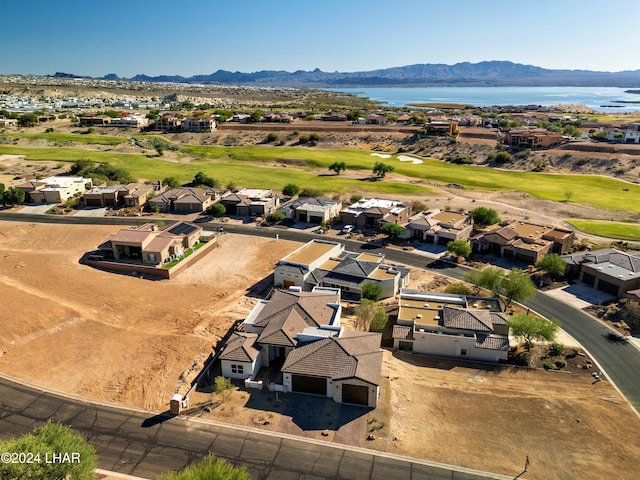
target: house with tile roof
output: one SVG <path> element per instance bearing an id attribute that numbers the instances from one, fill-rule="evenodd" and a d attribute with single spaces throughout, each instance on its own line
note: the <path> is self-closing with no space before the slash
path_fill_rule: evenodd
<path id="1" fill-rule="evenodd" d="M 472 226 L 471 215 L 467 213 L 456 212 L 443 210 L 436 210 L 421 212 L 409 218 L 408 222 L 404 225 L 405 229 L 404 238 L 413 238 L 428 243 L 446 245 L 448 242 L 456 240 L 467 240 L 471 234 Z"/>
<path id="2" fill-rule="evenodd" d="M 227 215 L 235 215 L 248 217 L 255 216 L 269 215 L 273 213 L 279 205 L 280 198 L 269 189 L 243 188 L 234 192 L 228 192 L 220 199 L 219 203 L 225 206 Z"/>
<path id="3" fill-rule="evenodd" d="M 593 251 L 579 252 L 561 257 L 567 264 L 567 276 L 576 277 L 582 282 L 602 291 L 621 298 L 630 291 L 640 289 L 640 255 L 608 248 Z"/>
<path id="4" fill-rule="evenodd" d="M 343 225 L 352 225 L 357 229 L 372 229 L 377 230 L 386 223 L 394 223 L 402 225 L 407 222 L 410 212 L 410 208 L 399 201 L 373 198 L 365 198 L 356 202 L 344 209 L 340 212 L 340 220 Z"/>
<path id="5" fill-rule="evenodd" d="M 112 235 L 98 247 L 99 252 L 103 255 L 105 259 L 128 263 L 137 262 L 143 265 L 161 266 L 165 263 L 183 256 L 186 250 L 193 248 L 200 239 L 203 228 L 186 222 L 178 222 L 160 230 L 153 222 L 128 229 L 124 229 Z"/>
<path id="6" fill-rule="evenodd" d="M 575 241 L 575 232 L 567 229 L 542 225 L 519 221 L 508 221 L 489 226 L 470 239 L 471 246 L 474 253 L 492 253 L 502 257 L 512 258 L 530 264 L 534 264 L 550 253 L 565 254 Z"/>
<path id="7" fill-rule="evenodd" d="M 327 222 L 331 219 L 338 216 L 342 206 L 342 202 L 325 197 L 299 197 L 281 206 L 278 211 L 284 213 L 286 218 L 290 219 L 297 222 L 303 222 L 319 224 L 324 221 Z"/>
<path id="8" fill-rule="evenodd" d="M 368 282 L 378 283 L 382 288 L 382 298 L 392 297 L 409 283 L 410 269 L 402 266 L 386 263 L 384 254 L 356 253 L 345 252 L 343 244 L 324 240 L 314 239 L 288 255 L 279 261 L 274 268 L 274 285 L 279 288 L 300 287 L 304 290 L 309 290 L 316 286 L 335 288 L 339 288 L 344 296 L 355 298 L 360 298 L 363 285 Z"/>
<path id="9" fill-rule="evenodd" d="M 308 292 L 293 290 L 277 290 L 269 300 L 260 301 L 243 322 L 243 332 L 234 333 L 220 355 L 223 375 L 231 378 L 254 379 L 260 367 L 277 368 L 283 382 L 276 388 L 284 392 L 312 394 L 327 396 L 341 403 L 350 403 L 376 407 L 379 388 L 382 354 L 380 349 L 381 335 L 376 333 L 347 332 L 340 326 L 341 316 L 340 290 L 320 287 Z"/>
<path id="10" fill-rule="evenodd" d="M 150 208 L 163 212 L 190 213 L 206 211 L 209 207 L 219 199 L 219 191 L 209 188 L 205 189 L 193 187 L 180 187 L 182 188 L 171 189 L 148 200 L 148 204 Z"/>
<path id="11" fill-rule="evenodd" d="M 400 294 L 398 320 L 393 329 L 394 348 L 429 355 L 460 358 L 470 360 L 499 362 L 507 359 L 510 346 L 507 323 L 508 315 L 504 313 L 500 299 L 403 290 Z"/>

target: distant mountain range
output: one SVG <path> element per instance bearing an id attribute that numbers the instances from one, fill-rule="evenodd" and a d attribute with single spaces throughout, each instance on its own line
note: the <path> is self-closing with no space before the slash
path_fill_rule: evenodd
<path id="1" fill-rule="evenodd" d="M 504 61 L 486 61 L 478 63 L 463 62 L 452 65 L 438 64 L 420 64 L 361 72 L 324 72 L 318 69 L 311 71 L 298 70 L 294 72 L 265 70 L 251 73 L 235 72 L 219 70 L 211 74 L 186 77 L 175 75 L 150 76 L 139 74 L 131 78 L 121 78 L 113 73 L 97 79 L 184 83 L 191 84 L 246 85 L 265 86 L 325 88 L 330 87 L 418 87 L 445 86 L 549 86 L 636 87 L 640 86 L 640 70 L 616 72 L 604 72 L 584 70 L 554 70 Z M 72 78 L 79 78 L 75 75 L 57 72 L 53 77 Z"/>

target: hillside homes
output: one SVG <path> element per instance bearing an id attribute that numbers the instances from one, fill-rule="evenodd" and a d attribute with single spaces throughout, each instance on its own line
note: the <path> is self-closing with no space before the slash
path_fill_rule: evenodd
<path id="1" fill-rule="evenodd" d="M 230 378 L 245 379 L 254 379 L 261 367 L 278 369 L 281 382 L 276 388 L 284 392 L 311 394 L 329 397 L 338 403 L 346 403 L 375 407 L 378 399 L 382 358 L 380 347 L 381 335 L 376 333 L 346 332 L 340 326 L 341 315 L 340 292 L 336 289 L 317 288 L 310 292 L 278 290 L 270 299 L 259 302 L 243 322 L 243 332 L 235 332 L 219 356 L 223 375 Z"/>
<path id="2" fill-rule="evenodd" d="M 316 286 L 323 287 L 339 288 L 345 297 L 360 298 L 363 285 L 368 282 L 376 283 L 382 287 L 382 298 L 392 297 L 409 283 L 410 270 L 404 267 L 386 263 L 384 254 L 354 253 L 345 252 L 343 244 L 321 240 L 312 240 L 280 260 L 274 268 L 274 285 L 278 288 L 288 288 L 295 286 L 308 290 Z"/>
<path id="3" fill-rule="evenodd" d="M 565 137 L 560 133 L 554 133 L 542 128 L 532 127 L 518 127 L 510 129 L 502 139 L 503 143 L 510 146 L 519 148 L 538 149 L 548 148 L 559 144 L 563 142 Z"/>
<path id="4" fill-rule="evenodd" d="M 472 360 L 497 362 L 507 360 L 510 345 L 508 336 L 507 315 L 502 310 L 502 305 L 499 299 L 403 290 L 400 293 L 398 319 L 393 329 L 394 348 L 429 355 L 452 357 Z"/>
<path id="5" fill-rule="evenodd" d="M 372 198 L 365 198 L 356 202 L 344 209 L 340 212 L 340 221 L 345 225 L 352 225 L 357 229 L 372 229 L 376 230 L 386 223 L 395 223 L 401 225 L 406 223 L 409 217 L 410 212 L 410 208 L 400 201 Z"/>
<path id="6" fill-rule="evenodd" d="M 531 264 L 535 264 L 545 256 L 550 253 L 564 254 L 572 247 L 575 239 L 575 232 L 569 230 L 519 221 L 507 221 L 499 224 L 491 225 L 470 239 L 471 246 L 474 253 L 491 253 L 504 257 L 511 258 Z"/>

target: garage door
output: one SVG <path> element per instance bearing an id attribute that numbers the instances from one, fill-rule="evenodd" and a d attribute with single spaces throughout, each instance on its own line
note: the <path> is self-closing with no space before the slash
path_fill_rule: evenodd
<path id="1" fill-rule="evenodd" d="M 296 375 L 292 375 L 292 388 L 295 393 L 306 393 L 326 396 L 327 392 L 327 382 L 325 378 L 312 377 Z"/>
<path id="2" fill-rule="evenodd" d="M 586 284 L 593 286 L 595 281 L 595 276 L 591 274 L 585 273 L 584 272 L 582 281 Z"/>
<path id="3" fill-rule="evenodd" d="M 368 387 L 359 385 L 343 384 L 342 387 L 342 403 L 348 403 L 362 405 L 368 405 Z"/>
<path id="4" fill-rule="evenodd" d="M 102 202 L 101 199 L 97 199 L 87 198 L 85 200 L 87 206 L 96 207 L 100 207 L 102 206 Z"/>
<path id="5" fill-rule="evenodd" d="M 323 217 L 319 216 L 311 216 L 309 217 L 310 223 L 320 224 L 323 220 Z"/>
<path id="6" fill-rule="evenodd" d="M 618 286 L 609 282 L 602 280 L 601 279 L 598 283 L 598 289 L 604 292 L 617 296 L 618 292 Z"/>

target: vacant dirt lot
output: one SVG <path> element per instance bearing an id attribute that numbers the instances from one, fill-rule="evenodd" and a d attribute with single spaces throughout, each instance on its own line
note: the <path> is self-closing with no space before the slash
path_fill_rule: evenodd
<path id="1" fill-rule="evenodd" d="M 100 271 L 77 263 L 84 253 L 94 248 L 118 228 L 99 226 L 69 226 L 0 222 L 0 295 L 3 312 L 0 322 L 0 369 L 7 374 L 39 384 L 100 400 L 107 400 L 156 411 L 164 410 L 182 372 L 207 356 L 219 337 L 224 335 L 234 320 L 244 317 L 251 309 L 255 300 L 245 295 L 247 289 L 270 274 L 274 263 L 295 247 L 294 243 L 264 239 L 227 235 L 220 237 L 220 245 L 194 266 L 172 281 L 152 281 Z"/>

